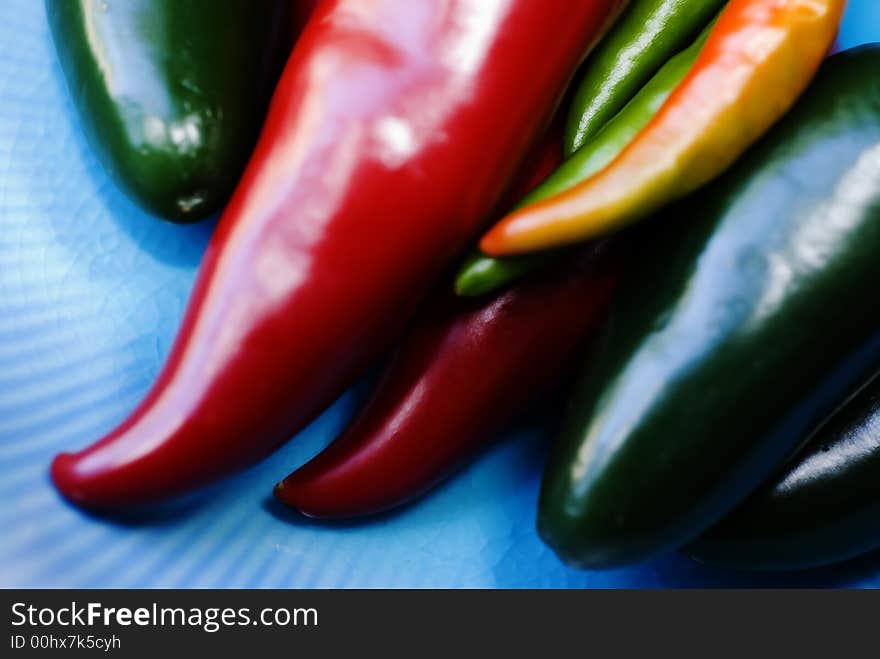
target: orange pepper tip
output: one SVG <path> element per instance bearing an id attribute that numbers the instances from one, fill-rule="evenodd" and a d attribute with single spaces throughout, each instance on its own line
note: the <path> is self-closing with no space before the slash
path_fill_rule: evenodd
<path id="1" fill-rule="evenodd" d="M 524 217 L 513 214 L 503 219 L 489 230 L 482 238 L 479 245 L 481 251 L 485 254 L 492 257 L 499 257 L 532 252 L 540 249 L 545 246 L 540 238 L 543 231 L 532 226 L 528 216 Z"/>
<path id="2" fill-rule="evenodd" d="M 504 242 L 502 233 L 494 227 L 482 237 L 479 243 L 479 248 L 481 252 L 488 256 L 493 257 L 503 256 L 505 254 L 504 249 Z"/>

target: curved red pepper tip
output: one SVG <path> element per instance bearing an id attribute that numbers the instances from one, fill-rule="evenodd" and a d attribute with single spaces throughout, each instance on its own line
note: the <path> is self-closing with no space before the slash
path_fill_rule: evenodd
<path id="1" fill-rule="evenodd" d="M 50 476 L 55 486 L 64 497 L 75 503 L 81 504 L 89 500 L 85 491 L 87 480 L 79 468 L 80 462 L 74 453 L 60 453 L 53 460 L 50 467 Z"/>
<path id="2" fill-rule="evenodd" d="M 279 502 L 301 514 L 307 517 L 321 517 L 320 511 L 312 511 L 299 495 L 301 494 L 300 489 L 295 487 L 289 487 L 287 481 L 291 479 L 288 478 L 276 484 L 273 490 L 273 495 Z M 309 497 L 306 494 L 305 499 Z"/>
<path id="3" fill-rule="evenodd" d="M 66 500 L 80 507 L 95 511 L 110 511 L 117 510 L 129 505 L 140 505 L 141 500 L 120 494 L 123 489 L 119 486 L 132 478 L 126 473 L 117 474 L 107 468 L 108 462 L 105 455 L 91 451 L 59 453 L 53 460 L 50 466 L 50 477 L 55 487 Z"/>
<path id="4" fill-rule="evenodd" d="M 351 464 L 344 465 L 340 468 L 327 470 L 328 455 L 323 453 L 321 458 L 308 463 L 276 484 L 273 494 L 276 500 L 306 517 L 318 519 L 334 519 L 358 517 L 384 511 L 395 505 L 366 505 L 357 495 L 357 488 L 353 494 L 351 479 L 357 477 L 357 469 L 352 473 Z M 330 458 L 330 467 L 334 466 Z"/>

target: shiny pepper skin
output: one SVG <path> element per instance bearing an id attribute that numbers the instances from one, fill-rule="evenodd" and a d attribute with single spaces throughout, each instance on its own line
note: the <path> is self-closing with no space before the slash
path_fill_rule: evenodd
<path id="1" fill-rule="evenodd" d="M 635 96 L 639 89 L 674 55 L 686 47 L 720 10 L 727 0 L 638 0 L 631 4 L 586 62 L 569 110 L 565 130 L 564 148 L 567 155 L 571 155 L 583 146 Z"/>
<path id="2" fill-rule="evenodd" d="M 63 72 L 88 141 L 115 182 L 135 202 L 157 217 L 181 223 L 195 222 L 216 212 L 229 198 L 256 141 L 271 92 L 292 45 L 314 4 L 313 0 L 79 0 L 45 0 L 47 16 Z"/>
<path id="3" fill-rule="evenodd" d="M 611 567 L 641 561 L 680 547 L 714 525 L 772 476 L 820 424 L 880 369 L 880 306 L 871 302 L 880 273 L 880 107 L 880 45 L 839 53 L 825 62 L 812 86 L 791 112 L 724 177 L 692 199 L 630 234 L 633 251 L 595 355 L 586 366 L 544 474 L 538 520 L 540 534 L 568 563 L 585 568 Z"/>
<path id="4" fill-rule="evenodd" d="M 480 249 L 490 256 L 517 254 L 552 248 L 607 235 L 645 218 L 666 205 L 681 198 L 718 176 L 787 112 L 807 86 L 832 45 L 846 4 L 844 0 L 730 0 L 721 14 L 690 73 L 647 126 L 611 164 L 591 178 L 557 196 L 515 211 L 492 228 L 481 240 Z"/>
<path id="5" fill-rule="evenodd" d="M 393 509 L 425 493 L 467 461 L 534 398 L 562 380 L 574 360 L 582 356 L 616 281 L 615 273 L 568 260 L 550 272 L 491 297 L 473 301 L 454 297 L 445 281 L 435 298 L 417 318 L 367 404 L 345 432 L 314 459 L 285 478 L 275 490 L 276 498 L 307 516 L 323 518 L 355 517 Z"/>
<path id="6" fill-rule="evenodd" d="M 544 130 L 578 64 L 622 6 L 618 0 L 571 3 L 565 0 L 445 0 L 327 0 L 321 1 L 293 51 L 273 97 L 263 131 L 250 162 L 210 241 L 179 333 L 159 378 L 138 408 L 110 434 L 81 452 L 57 456 L 51 470 L 56 487 L 70 500 L 92 508 L 115 508 L 153 502 L 192 490 L 255 462 L 292 436 L 335 399 L 373 360 L 391 345 L 431 284 L 473 237 L 504 192 L 528 150 Z"/>
<path id="7" fill-rule="evenodd" d="M 784 571 L 808 569 L 840 562 L 880 547 L 880 376 L 878 376 L 829 420 L 789 462 L 780 474 L 771 479 L 728 516 L 686 548 L 689 555 L 702 562 L 732 569 L 759 571 L 772 570 Z"/>
<path id="8" fill-rule="evenodd" d="M 651 120 L 691 69 L 708 37 L 710 26 L 687 48 L 670 59 L 626 105 L 591 138 L 587 141 L 552 174 L 520 202 L 518 207 L 524 207 L 552 197 L 573 187 L 600 171 L 617 157 Z M 488 293 L 526 276 L 559 258 L 559 252 L 544 252 L 520 256 L 500 257 L 489 257 L 477 251 L 462 266 L 455 279 L 455 290 L 459 296 L 474 296 Z"/>
<path id="9" fill-rule="evenodd" d="M 535 280 L 478 301 L 454 299 L 444 278 L 409 328 L 366 405 L 340 437 L 315 458 L 286 477 L 275 489 L 276 498 L 307 516 L 323 518 L 356 517 L 393 509 L 425 493 L 472 457 L 475 451 L 491 442 L 495 433 L 532 399 L 564 378 L 571 364 L 585 348 L 617 278 L 614 264 L 603 255 L 591 250 L 568 259 Z M 561 130 L 554 130 L 529 159 L 515 187 L 514 199 L 522 196 L 558 165 L 562 158 Z"/>

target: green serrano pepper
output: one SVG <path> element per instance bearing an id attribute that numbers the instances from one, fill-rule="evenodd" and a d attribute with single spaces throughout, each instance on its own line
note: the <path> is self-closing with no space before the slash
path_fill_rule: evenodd
<path id="1" fill-rule="evenodd" d="M 564 146 L 566 154 L 574 153 L 599 131 L 604 124 L 620 111 L 653 74 L 675 53 L 681 50 L 718 12 L 727 0 L 640 0 L 632 3 L 587 61 L 567 119 Z"/>
<path id="2" fill-rule="evenodd" d="M 551 454 L 543 480 L 538 519 L 539 532 L 566 562 L 583 567 L 607 567 L 640 561 L 684 544 L 717 522 L 769 477 L 815 427 L 880 366 L 880 305 L 870 303 L 880 274 L 880 167 L 880 46 L 874 45 L 832 57 L 794 110 L 716 185 L 636 236 L 629 271 L 601 344 L 576 390 L 564 429 Z"/>
<path id="3" fill-rule="evenodd" d="M 603 169 L 623 150 L 650 121 L 692 67 L 708 37 L 712 24 L 710 24 L 690 47 L 670 59 L 636 95 L 602 129 L 520 202 L 518 208 L 553 196 L 578 184 Z M 459 296 L 475 296 L 484 294 L 509 284 L 555 259 L 553 253 L 540 253 L 517 257 L 495 258 L 487 256 L 476 250 L 462 266 L 455 279 L 455 289 Z"/>
<path id="4" fill-rule="evenodd" d="M 783 472 L 688 548 L 689 553 L 699 561 L 726 567 L 753 570 L 789 570 L 811 568 L 838 562 L 880 547 L 880 376 L 821 428 Z"/>
<path id="5" fill-rule="evenodd" d="M 292 37 L 293 21 L 289 1 L 205 0 L 45 0 L 47 16 L 60 62 L 87 138 L 115 182 L 127 195 L 153 214 L 178 222 L 189 222 L 206 217 L 225 203 L 243 168 L 257 136 L 268 97 Z"/>

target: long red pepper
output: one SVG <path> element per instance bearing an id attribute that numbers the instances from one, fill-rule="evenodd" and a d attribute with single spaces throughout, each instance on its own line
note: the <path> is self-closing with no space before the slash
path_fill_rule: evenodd
<path id="1" fill-rule="evenodd" d="M 275 489 L 276 498 L 306 515 L 321 518 L 355 517 L 392 509 L 421 495 L 451 474 L 534 397 L 557 381 L 578 356 L 609 297 L 615 278 L 611 272 L 593 271 L 583 265 L 565 268 L 507 290 L 493 298 L 456 298 L 447 282 L 440 299 L 422 313 L 385 372 L 369 402 L 344 433 L 315 458 L 283 480 Z"/>
<path id="2" fill-rule="evenodd" d="M 417 316 L 366 405 L 344 433 L 325 450 L 276 486 L 275 497 L 306 515 L 323 518 L 360 516 L 393 508 L 421 495 L 461 465 L 533 396 L 558 376 L 578 350 L 611 288 L 611 274 L 573 265 L 493 297 L 470 300 L 456 298 L 445 280 Z M 505 203 L 515 202 L 557 168 L 563 158 L 561 121 L 530 157 Z"/>
<path id="3" fill-rule="evenodd" d="M 318 414 L 391 342 L 429 284 L 470 239 L 501 194 L 530 143 L 542 129 L 584 53 L 624 2 L 619 0 L 573 3 L 562 0 L 322 0 L 293 52 L 279 84 L 256 151 L 211 240 L 179 334 L 156 384 L 132 415 L 102 440 L 79 453 L 58 455 L 52 466 L 52 478 L 63 495 L 82 505 L 104 508 L 151 502 L 193 489 L 262 458 Z"/>

